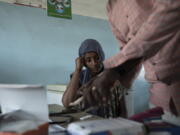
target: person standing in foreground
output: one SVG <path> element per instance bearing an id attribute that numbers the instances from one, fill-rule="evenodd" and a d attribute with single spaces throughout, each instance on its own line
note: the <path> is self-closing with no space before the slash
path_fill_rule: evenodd
<path id="1" fill-rule="evenodd" d="M 121 51 L 119 53 L 104 61 L 105 70 L 95 79 L 88 84 L 84 92 L 84 96 L 87 101 L 91 104 L 92 100 L 89 100 L 88 94 L 92 89 L 96 88 L 96 91 L 99 93 L 100 97 L 95 96 L 91 95 L 93 98 L 93 102 L 98 102 L 101 100 L 106 101 L 106 97 L 108 99 L 109 89 L 114 82 L 117 78 L 125 87 L 130 87 L 132 82 L 139 70 L 141 66 L 139 65 L 143 65 L 145 70 L 145 77 L 147 81 L 151 84 L 150 93 L 150 102 L 152 105 L 162 107 L 165 113 L 170 113 L 176 116 L 180 116 L 180 0 L 109 0 L 108 3 L 107 8 L 109 20 L 114 34 L 119 42 L 120 47 Z M 118 73 L 120 77 L 115 77 L 113 76 Z"/>

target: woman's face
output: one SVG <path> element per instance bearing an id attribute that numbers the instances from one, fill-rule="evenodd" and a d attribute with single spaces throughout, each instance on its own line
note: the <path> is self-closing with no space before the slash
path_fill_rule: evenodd
<path id="1" fill-rule="evenodd" d="M 100 71 L 102 62 L 101 62 L 99 57 L 97 53 L 93 52 L 89 52 L 85 54 L 84 59 L 85 64 L 89 70 L 93 73 L 98 73 Z"/>

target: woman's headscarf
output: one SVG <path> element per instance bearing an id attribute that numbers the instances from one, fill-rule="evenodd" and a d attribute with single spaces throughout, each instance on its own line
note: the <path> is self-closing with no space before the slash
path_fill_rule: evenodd
<path id="1" fill-rule="evenodd" d="M 93 39 L 86 39 L 86 40 L 82 42 L 80 47 L 79 50 L 79 55 L 80 57 L 85 55 L 85 54 L 89 52 L 93 52 L 97 53 L 99 57 L 101 62 L 102 62 L 105 58 L 104 52 L 99 42 Z M 81 85 L 86 83 L 91 79 L 91 75 L 89 70 L 88 69 L 84 69 L 86 70 L 83 70 L 81 75 L 80 80 Z"/>
<path id="2" fill-rule="evenodd" d="M 82 42 L 80 47 L 79 50 L 79 55 L 80 57 L 85 55 L 85 53 L 92 52 L 96 52 L 100 58 L 100 61 L 103 61 L 105 58 L 104 52 L 99 42 L 93 39 L 86 39 L 86 40 Z"/>

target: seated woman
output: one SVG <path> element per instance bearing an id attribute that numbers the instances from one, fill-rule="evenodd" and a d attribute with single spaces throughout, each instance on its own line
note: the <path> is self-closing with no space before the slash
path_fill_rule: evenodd
<path id="1" fill-rule="evenodd" d="M 74 102 L 76 100 L 80 97 L 80 87 L 88 83 L 89 80 L 96 76 L 104 70 L 103 65 L 103 63 L 102 63 L 105 58 L 105 56 L 102 48 L 98 41 L 97 41 L 93 39 L 85 39 L 87 40 L 83 41 L 79 49 L 79 56 L 80 57 L 76 58 L 76 65 L 74 73 L 71 75 L 71 79 L 63 96 L 62 101 L 63 105 L 66 107 L 70 106 L 70 103 Z M 90 113 L 103 117 L 111 117 L 107 111 L 111 110 L 109 109 L 111 108 L 99 107 L 95 109 L 90 111 Z M 121 106 L 121 110 L 123 109 L 125 113 L 126 111 L 126 109 L 124 105 L 124 98 L 123 101 L 120 103 L 117 104 Z M 84 108 L 85 109 L 86 109 L 92 106 L 91 105 L 87 105 L 87 103 Z M 120 116 L 121 114 L 117 111 L 118 112 L 115 111 L 114 113 L 119 114 L 114 116 Z M 112 114 L 114 110 L 112 110 L 111 112 Z M 85 69 L 82 68 L 85 67 Z"/>

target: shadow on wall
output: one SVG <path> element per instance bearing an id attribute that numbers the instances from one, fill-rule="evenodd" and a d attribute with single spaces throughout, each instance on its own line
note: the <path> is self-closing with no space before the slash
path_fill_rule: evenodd
<path id="1" fill-rule="evenodd" d="M 133 88 L 134 102 L 134 108 L 135 114 L 143 111 L 147 109 L 148 109 L 149 99 L 149 93 L 148 88 L 149 90 L 149 85 L 144 78 L 143 78 L 139 77 L 141 78 L 136 79 L 133 85 L 132 90 Z"/>
<path id="2" fill-rule="evenodd" d="M 58 67 L 53 66 L 45 67 L 44 65 L 40 65 L 37 67 L 31 67 L 25 64 L 14 64 L 6 62 L 1 62 L 2 66 L 0 68 L 0 83 L 13 84 L 40 84 L 44 85 L 51 84 L 65 84 L 65 80 L 66 81 L 67 81 L 69 74 L 67 68 L 65 68 L 62 66 L 56 66 Z M 11 68 L 7 68 L 7 65 L 11 65 Z M 12 66 L 14 67 L 15 71 L 13 69 L 12 71 Z M 66 76 L 66 78 L 65 78 L 62 76 Z M 0 60 L 2 60 L 1 58 Z M 64 83 L 62 83 L 63 81 Z"/>
<path id="3" fill-rule="evenodd" d="M 18 82 L 22 79 L 17 76 L 17 75 L 10 71 L 8 71 L 5 69 L 0 68 L 1 72 L 0 71 L 0 76 L 3 76 L 1 77 L 0 78 L 0 83 L 14 83 L 18 81 Z"/>

